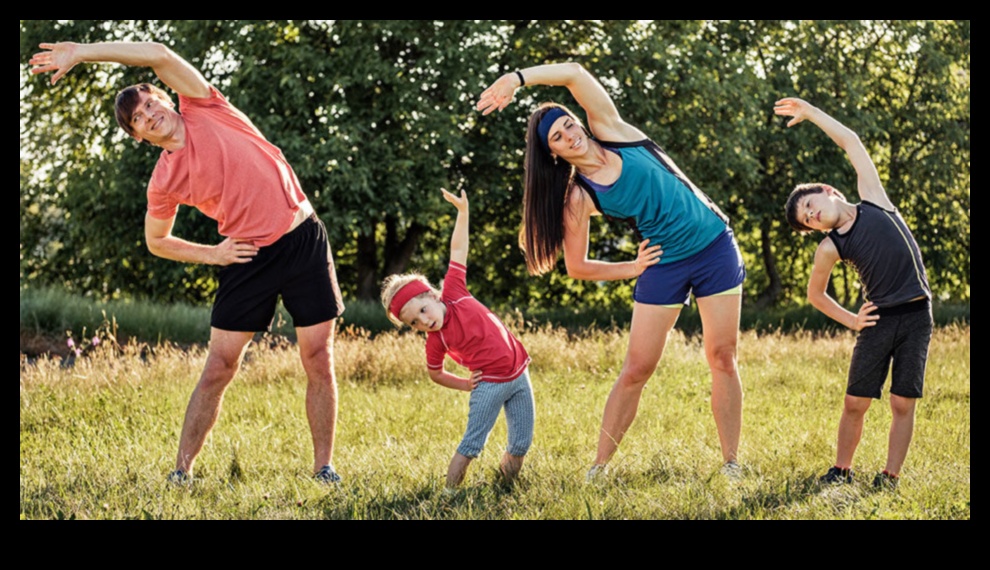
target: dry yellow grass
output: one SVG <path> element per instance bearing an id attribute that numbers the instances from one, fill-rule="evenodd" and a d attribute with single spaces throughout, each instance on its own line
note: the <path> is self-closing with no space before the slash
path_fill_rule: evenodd
<path id="1" fill-rule="evenodd" d="M 116 351 L 105 345 L 67 366 L 55 359 L 22 360 L 20 370 L 21 518 L 918 518 L 970 518 L 970 356 L 969 327 L 938 328 L 931 349 L 925 399 L 919 404 L 916 435 L 899 492 L 876 496 L 862 482 L 837 494 L 823 493 L 809 483 L 831 460 L 853 334 L 741 334 L 739 361 L 745 389 L 742 454 L 747 476 L 734 486 L 718 478 L 719 454 L 710 410 L 708 373 L 699 339 L 674 331 L 659 369 L 645 391 L 638 416 L 622 444 L 605 485 L 584 486 L 583 475 L 593 457 L 602 406 L 625 356 L 626 330 L 596 331 L 575 337 L 551 328 L 518 333 L 534 359 L 531 368 L 537 406 L 537 435 L 519 486 L 509 492 L 499 487 L 493 474 L 505 435 L 503 421 L 498 422 L 484 454 L 473 464 L 461 495 L 451 498 L 440 494 L 444 471 L 466 421 L 467 395 L 431 384 L 425 372 L 423 336 L 395 332 L 374 337 L 346 331 L 338 335 L 335 352 L 340 392 L 340 416 L 335 462 L 346 480 L 331 494 L 309 480 L 310 446 L 303 405 L 305 382 L 295 349 L 283 340 L 263 338 L 250 347 L 243 369 L 227 393 L 221 417 L 197 464 L 197 481 L 192 490 L 174 494 L 162 482 L 173 461 L 182 414 L 205 358 L 204 350 L 131 344 Z M 889 413 L 885 399 L 871 408 L 856 462 L 865 479 L 884 461 Z"/>

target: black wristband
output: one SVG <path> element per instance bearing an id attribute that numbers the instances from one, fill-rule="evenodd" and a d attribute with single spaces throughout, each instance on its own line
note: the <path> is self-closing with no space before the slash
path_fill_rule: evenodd
<path id="1" fill-rule="evenodd" d="M 520 87 L 525 86 L 526 84 L 523 74 L 518 70 L 516 70 L 515 73 L 518 77 L 520 81 Z"/>

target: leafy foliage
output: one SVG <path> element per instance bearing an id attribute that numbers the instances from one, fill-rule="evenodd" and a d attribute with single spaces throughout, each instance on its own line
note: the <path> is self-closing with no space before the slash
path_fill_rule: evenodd
<path id="1" fill-rule="evenodd" d="M 771 113 L 775 99 L 792 94 L 812 101 L 858 132 L 877 163 L 885 186 L 919 239 L 936 295 L 942 300 L 969 301 L 970 154 L 970 21 L 716 20 L 281 21 L 259 20 L 20 20 L 21 223 L 20 283 L 58 285 L 99 298 L 139 298 L 206 303 L 216 287 L 214 268 L 180 264 L 152 257 L 143 245 L 144 190 L 159 151 L 127 139 L 113 123 L 112 95 L 127 84 L 155 79 L 147 69 L 108 65 L 80 65 L 55 86 L 29 74 L 27 62 L 43 41 L 159 40 L 197 66 L 284 151 L 329 229 L 345 296 L 373 299 L 385 274 L 416 268 L 438 282 L 445 268 L 452 213 L 437 189 L 464 188 L 472 198 L 471 290 L 491 305 L 533 309 L 557 307 L 627 307 L 631 298 L 631 282 L 594 283 L 570 280 L 563 269 L 539 278 L 528 277 L 518 245 L 525 119 L 534 104 L 549 99 L 574 106 L 566 89 L 527 87 L 503 113 L 482 117 L 472 109 L 477 94 L 501 73 L 534 64 L 578 60 L 600 78 L 625 117 L 655 139 L 730 216 L 747 263 L 746 303 L 765 306 L 801 301 L 816 241 L 792 233 L 783 220 L 781 205 L 794 184 L 818 179 L 851 190 L 856 176 L 840 150 L 814 127 L 788 129 Z M 611 260 L 629 259 L 634 250 L 623 228 L 593 225 L 591 256 Z M 191 208 L 181 208 L 174 233 L 196 242 L 217 243 L 216 224 Z M 839 269 L 833 278 L 837 297 L 849 306 L 859 300 L 854 271 Z"/>

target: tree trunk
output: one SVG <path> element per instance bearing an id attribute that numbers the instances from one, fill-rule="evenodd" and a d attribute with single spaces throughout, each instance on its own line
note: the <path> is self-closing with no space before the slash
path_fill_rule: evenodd
<path id="1" fill-rule="evenodd" d="M 768 278 L 769 282 L 767 286 L 760 294 L 755 302 L 756 308 L 765 308 L 773 305 L 778 299 L 782 291 L 782 283 L 773 253 L 770 235 L 770 223 L 769 219 L 764 219 L 760 225 L 760 234 L 761 256 Z"/>
<path id="2" fill-rule="evenodd" d="M 417 223 L 412 223 L 400 241 L 398 234 L 398 220 L 393 216 L 387 216 L 385 220 L 386 233 L 381 277 L 405 271 L 424 231 L 424 227 Z M 380 297 L 380 289 L 378 247 L 375 237 L 375 230 L 358 235 L 356 264 L 357 268 L 357 299 L 365 301 L 377 301 Z"/>
<path id="3" fill-rule="evenodd" d="M 377 276 L 377 250 L 374 227 L 367 233 L 359 233 L 357 240 L 356 268 L 357 272 L 357 299 L 364 301 L 375 301 L 379 299 L 380 294 Z"/>
<path id="4" fill-rule="evenodd" d="M 402 239 L 398 239 L 398 220 L 392 215 L 386 217 L 386 237 L 384 253 L 384 276 L 405 271 L 422 235 L 424 230 L 423 226 L 415 222 L 410 225 Z"/>

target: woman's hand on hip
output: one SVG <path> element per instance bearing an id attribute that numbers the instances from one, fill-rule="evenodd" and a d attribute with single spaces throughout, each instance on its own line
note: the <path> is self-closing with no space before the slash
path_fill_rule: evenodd
<path id="1" fill-rule="evenodd" d="M 658 263 L 663 252 L 660 245 L 652 246 L 649 245 L 650 241 L 646 239 L 639 244 L 638 253 L 635 263 L 637 276 L 641 274 L 649 267 Z"/>

